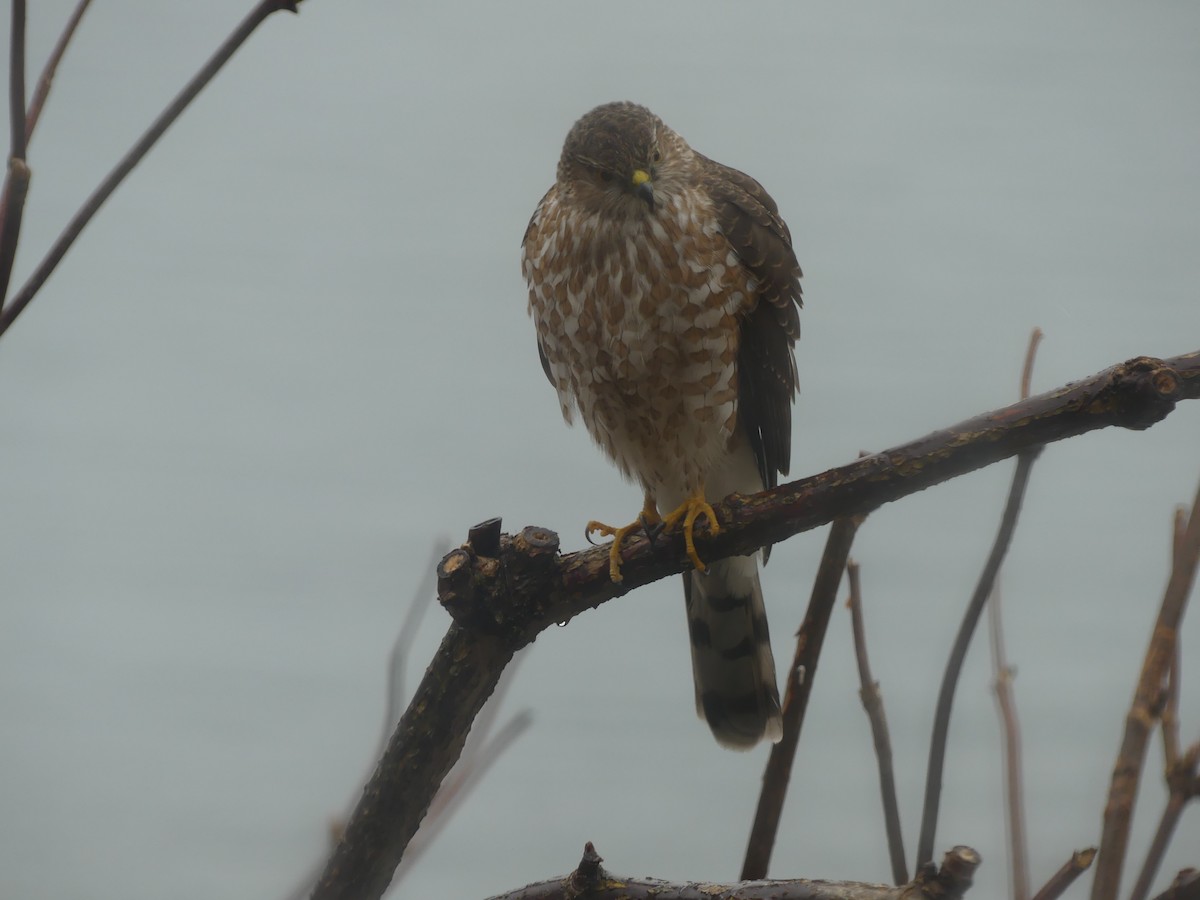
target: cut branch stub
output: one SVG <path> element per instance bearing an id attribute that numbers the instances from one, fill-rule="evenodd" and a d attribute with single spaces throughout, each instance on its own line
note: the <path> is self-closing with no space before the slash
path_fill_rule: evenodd
<path id="1" fill-rule="evenodd" d="M 500 519 L 492 519 L 470 530 L 468 543 L 448 553 L 437 566 L 439 600 L 456 622 L 465 627 L 504 638 L 516 650 L 530 642 L 537 632 L 529 633 L 529 621 L 545 622 L 552 614 L 545 601 L 545 592 L 530 589 L 553 578 L 560 544 L 558 534 L 547 528 L 528 526 L 515 536 L 499 533 Z"/>

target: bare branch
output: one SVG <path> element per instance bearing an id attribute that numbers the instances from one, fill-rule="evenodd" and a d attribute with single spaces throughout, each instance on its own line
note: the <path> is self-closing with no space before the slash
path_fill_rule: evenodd
<path id="1" fill-rule="evenodd" d="M 807 611 L 798 632 L 794 658 L 786 677 L 786 686 L 782 708 L 783 728 L 782 738 L 771 747 L 763 778 L 763 783 L 741 873 L 742 880 L 765 879 L 773 849 L 795 755 L 829 620 L 859 521 L 852 518 L 838 518 L 832 525 L 813 586 Z"/>
<path id="2" fill-rule="evenodd" d="M 1184 806 L 1195 797 L 1200 786 L 1198 775 L 1200 771 L 1200 743 L 1191 745 L 1187 752 L 1177 756 L 1166 772 L 1166 777 L 1169 790 L 1168 798 L 1153 840 L 1147 854 L 1138 878 L 1130 894 L 1130 900 L 1143 900 L 1148 896 L 1151 885 L 1173 836 Z"/>
<path id="3" fill-rule="evenodd" d="M 1009 665 L 1005 648 L 1002 619 L 1002 592 L 997 584 L 988 600 L 995 694 L 1003 738 L 1004 780 L 1006 795 L 1007 834 L 1012 894 L 1014 900 L 1028 900 L 1030 888 L 1023 794 L 1022 760 L 1019 725 L 1012 683 L 1015 676 L 1015 670 Z M 1035 327 L 1031 332 L 1021 376 L 1020 399 L 1025 400 L 1029 396 L 1037 349 L 1043 336 L 1041 329 Z"/>
<path id="4" fill-rule="evenodd" d="M 24 0 L 13 0 L 11 6 L 10 63 L 10 154 L 3 189 L 0 193 L 0 305 L 6 297 L 13 267 L 30 179 L 30 171 L 26 162 L 27 143 L 25 85 L 25 34 L 26 6 Z"/>
<path id="5" fill-rule="evenodd" d="M 1038 347 L 1043 337 L 1043 331 L 1036 326 L 1031 333 L 1022 371 L 1019 398 L 1023 400 L 1027 399 L 1031 393 L 1032 374 Z"/>
<path id="6" fill-rule="evenodd" d="M 871 883 L 800 880 L 749 881 L 736 884 L 691 883 L 675 884 L 653 879 L 638 879 L 612 876 L 600 865 L 602 861 L 589 841 L 579 866 L 570 874 L 493 897 L 489 900 L 576 900 L 585 896 L 591 900 L 772 900 L 934 900 L 960 900 L 971 886 L 974 873 L 980 863 L 980 856 L 971 848 L 959 846 L 946 853 L 940 870 L 931 865 L 922 870 L 911 883 L 899 887 Z"/>
<path id="7" fill-rule="evenodd" d="M 1015 900 L 1026 900 L 1029 896 L 1029 872 L 1026 836 L 1020 729 L 1012 686 L 1015 670 L 1008 663 L 1004 646 L 1001 613 L 1001 592 L 997 589 L 989 600 L 995 695 L 1003 737 L 1004 775 L 1012 894 Z"/>
<path id="8" fill-rule="evenodd" d="M 411 600 L 389 655 L 385 717 L 378 750 L 381 756 L 402 713 L 406 693 L 404 687 L 404 668 L 410 656 L 411 647 L 421 621 L 431 605 L 435 596 L 435 569 L 437 562 L 450 548 L 449 537 L 441 536 L 433 541 L 428 562 Z"/>
<path id="9" fill-rule="evenodd" d="M 656 544 L 635 540 L 625 554 L 622 584 L 609 580 L 607 546 L 558 556 L 558 537 L 546 529 L 527 528 L 515 536 L 503 535 L 486 556 L 473 544 L 450 552 L 439 565 L 439 598 L 456 620 L 431 664 L 325 870 L 314 897 L 368 900 L 379 897 L 449 768 L 460 753 L 466 733 L 513 653 L 554 623 L 564 622 L 636 587 L 684 571 L 688 564 L 682 540 L 671 534 L 659 535 Z M 750 497 L 734 495 L 715 505 L 722 533 L 698 540 L 705 559 L 744 554 L 840 517 L 863 514 L 886 503 L 1036 446 L 1110 425 L 1145 428 L 1167 415 L 1179 399 L 1200 397 L 1200 351 L 1164 361 L 1140 357 L 1081 381 L 970 420 L 907 445 Z"/>
<path id="10" fill-rule="evenodd" d="M 11 4 L 10 65 L 10 157 L 25 160 L 27 147 L 26 118 L 25 71 L 25 52 L 26 8 L 25 0 L 14 0 Z"/>
<path id="11" fill-rule="evenodd" d="M 894 883 L 900 885 L 908 881 L 907 866 L 897 800 L 892 752 L 888 727 L 879 685 L 872 677 L 867 650 L 859 565 L 852 560 L 847 562 L 847 574 L 850 588 L 849 605 L 851 612 L 853 638 L 860 679 L 860 696 L 871 727 L 879 772 L 881 795 L 885 819 L 885 828 Z"/>
<path id="12" fill-rule="evenodd" d="M 78 210 L 24 285 L 0 312 L 0 336 L 6 331 L 37 293 L 92 218 L 114 191 L 179 116 L 260 24 L 272 13 L 284 10 L 295 12 L 300 0 L 261 0 L 209 60 L 160 115 Z M 20 118 L 23 133 L 25 117 L 23 109 Z"/>
<path id="13" fill-rule="evenodd" d="M 1179 872 L 1169 888 L 1153 900 L 1198 900 L 1200 896 L 1200 870 L 1189 868 Z"/>
<path id="14" fill-rule="evenodd" d="M 468 796 L 515 741 L 531 727 L 534 717 L 529 709 L 521 709 L 510 720 L 468 760 L 467 752 L 437 795 L 428 816 L 412 840 L 394 876 L 396 881 L 400 880 L 432 845 Z M 485 709 L 498 708 L 499 696 L 494 696 Z M 454 773 L 463 768 L 463 762 L 470 762 L 457 778 Z"/>
<path id="15" fill-rule="evenodd" d="M 1182 539 L 1178 542 L 1171 574 L 1149 644 L 1131 707 L 1126 719 L 1124 734 L 1114 768 L 1105 812 L 1097 869 L 1092 892 L 1092 900 L 1114 900 L 1118 892 L 1128 845 L 1129 830 L 1155 709 L 1162 694 L 1166 672 L 1174 657 L 1179 625 L 1200 563 L 1200 488 L 1198 488 Z"/>
<path id="16" fill-rule="evenodd" d="M 927 774 L 924 809 L 918 848 L 918 866 L 931 859 L 936 830 L 950 717 L 955 689 L 971 639 L 986 600 L 992 592 L 996 577 L 1005 556 L 1016 526 L 1030 471 L 1038 452 L 1034 449 L 1019 456 L 999 530 L 964 616 L 946 667 L 937 704 Z"/>
<path id="17" fill-rule="evenodd" d="M 50 55 L 38 81 L 29 103 L 25 125 L 27 141 L 31 139 L 48 95 L 58 66 L 85 12 L 90 4 L 91 0 L 79 0 L 74 10 Z"/>
<path id="18" fill-rule="evenodd" d="M 1096 853 L 1095 847 L 1073 852 L 1071 859 L 1061 867 L 1041 889 L 1034 895 L 1033 900 L 1057 900 L 1078 877 L 1091 866 Z"/>

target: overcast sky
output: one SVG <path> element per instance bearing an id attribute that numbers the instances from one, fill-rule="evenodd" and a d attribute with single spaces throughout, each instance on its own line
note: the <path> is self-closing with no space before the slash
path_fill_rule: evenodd
<path id="1" fill-rule="evenodd" d="M 580 429 L 567 429 L 538 364 L 517 245 L 573 120 L 600 101 L 634 99 L 651 107 L 703 153 L 755 175 L 780 203 L 806 275 L 792 474 L 810 475 L 1013 401 L 1029 330 L 1045 329 L 1034 386 L 1043 391 L 1137 355 L 1171 356 L 1200 348 L 1200 8 L 1192 4 L 979 4 L 459 3 L 304 0 L 300 16 L 274 15 L 115 195 L 0 346 L 0 896 L 127 899 L 280 897 L 326 849 L 326 825 L 356 793 L 375 756 L 390 644 L 439 535 L 461 542 L 470 524 L 500 514 L 508 530 L 543 524 L 577 550 L 588 518 L 623 522 L 641 503 Z M 766 751 L 724 752 L 694 714 L 680 583 L 670 578 L 542 635 L 521 665 L 500 717 L 530 708 L 535 720 L 400 887 L 399 895 L 479 898 L 569 870 L 591 839 L 613 872 L 732 881 L 739 870 Z M 1040 459 L 1002 584 L 1027 756 L 1033 880 L 1040 884 L 1076 849 L 1095 842 L 1119 733 L 1167 572 L 1170 516 L 1200 480 L 1200 405 L 1191 402 L 1146 433 L 1108 431 L 1054 445 Z M 1012 465 L 1003 464 L 877 511 L 858 536 L 874 662 L 890 714 L 909 856 L 914 853 L 932 704 L 951 638 L 995 531 Z M 19 286 L 82 199 L 250 6 L 248 0 L 174 4 L 109 0 L 88 12 L 29 150 L 33 181 L 14 281 Z M 830 627 L 772 875 L 888 880 L 870 737 L 859 705 L 845 610 Z M 966 843 L 984 855 L 975 893 L 1000 897 L 1006 885 L 997 732 L 985 646 L 977 645 L 958 693 L 937 852 Z M 825 530 L 778 545 L 763 577 L 777 660 L 789 659 Z M 44 0 L 30 8 L 30 83 L 73 4 Z M 1159 747 L 1152 746 L 1133 854 L 1139 861 L 1162 802 Z M 415 683 L 449 621 L 435 606 L 422 625 L 406 676 Z M 1160 883 L 1196 859 L 1200 826 L 1186 816 Z M 1200 682 L 1185 665 L 1184 739 L 1200 734 Z M 1195 614 L 1186 624 L 1185 649 L 1200 641 Z"/>

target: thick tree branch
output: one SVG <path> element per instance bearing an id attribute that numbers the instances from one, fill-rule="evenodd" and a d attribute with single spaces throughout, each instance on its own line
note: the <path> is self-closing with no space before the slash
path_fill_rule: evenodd
<path id="1" fill-rule="evenodd" d="M 600 547 L 559 556 L 557 535 L 531 526 L 516 536 L 503 535 L 486 548 L 481 540 L 448 553 L 439 566 L 439 598 L 456 621 L 431 664 L 346 829 L 345 837 L 329 862 L 314 898 L 379 898 L 443 778 L 461 751 L 468 728 L 514 652 L 552 624 L 566 621 L 638 586 L 684 571 L 688 562 L 678 535 L 661 535 L 653 546 L 646 540 L 634 541 L 625 554 L 624 581 L 616 585 L 608 577 L 608 548 Z M 1109 426 L 1145 429 L 1169 414 L 1178 400 L 1200 397 L 1200 355 L 1199 351 L 1164 361 L 1141 356 L 1081 381 L 969 420 L 906 445 L 749 497 L 734 495 L 715 505 L 722 527 L 719 537 L 700 536 L 700 555 L 711 560 L 746 553 L 845 516 L 864 514 L 883 504 L 1017 454 L 1023 450 Z"/>
<path id="2" fill-rule="evenodd" d="M 602 861 L 589 841 L 579 866 L 568 875 L 495 896 L 489 900 L 575 900 L 585 897 L 589 900 L 923 900 L 960 900 L 971 886 L 974 873 L 982 860 L 972 848 L 957 846 L 946 854 L 940 870 L 931 865 L 924 868 L 911 883 L 899 886 L 866 883 L 801 880 L 748 881 L 737 884 L 692 883 L 674 884 L 654 879 L 634 879 L 612 876 L 599 865 Z"/>

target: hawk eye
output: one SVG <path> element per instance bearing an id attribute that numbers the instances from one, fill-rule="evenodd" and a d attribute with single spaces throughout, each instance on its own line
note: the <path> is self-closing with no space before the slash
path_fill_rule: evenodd
<path id="1" fill-rule="evenodd" d="M 613 175 L 610 171 L 601 169 L 597 172 L 599 179 L 603 182 L 607 183 L 612 181 Z"/>
<path id="2" fill-rule="evenodd" d="M 652 152 L 650 158 L 652 163 L 659 163 L 662 159 L 662 154 L 660 150 L 656 147 Z"/>

